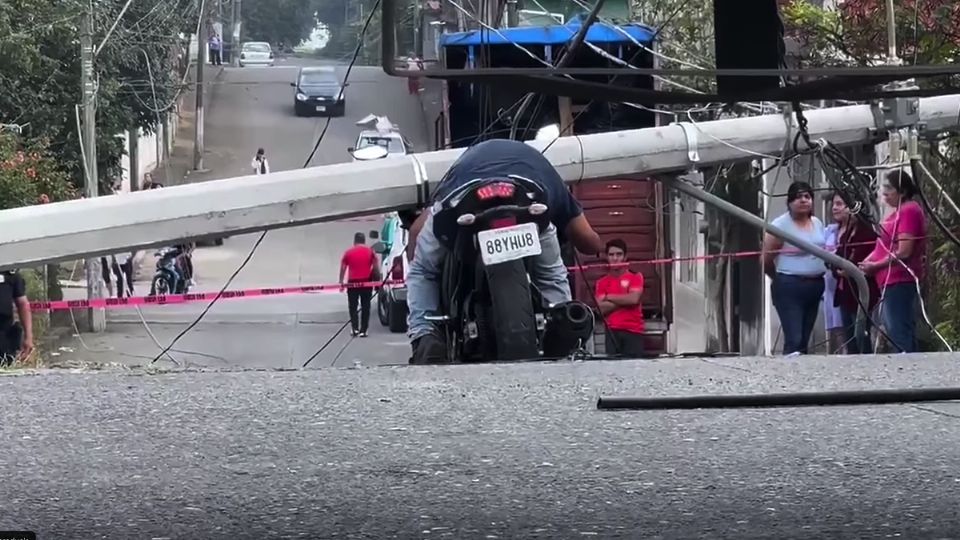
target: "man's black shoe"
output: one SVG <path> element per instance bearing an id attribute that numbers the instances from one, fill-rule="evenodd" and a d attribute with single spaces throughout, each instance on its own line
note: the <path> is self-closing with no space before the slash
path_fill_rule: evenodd
<path id="1" fill-rule="evenodd" d="M 418 365 L 422 365 L 442 363 L 447 363 L 446 345 L 440 338 L 432 334 L 428 334 L 415 340 L 412 345 L 413 354 L 409 364 Z"/>

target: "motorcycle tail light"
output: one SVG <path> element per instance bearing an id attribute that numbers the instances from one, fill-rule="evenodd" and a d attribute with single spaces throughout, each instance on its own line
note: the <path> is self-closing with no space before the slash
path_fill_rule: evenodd
<path id="1" fill-rule="evenodd" d="M 508 198 L 514 195 L 515 186 L 509 183 L 501 182 L 484 186 L 476 190 L 477 196 L 480 200 L 486 200 L 494 198 Z"/>
<path id="2" fill-rule="evenodd" d="M 517 224 L 517 219 L 513 215 L 508 217 L 500 218 L 491 220 L 490 225 L 491 229 L 498 229 L 513 226 Z"/>

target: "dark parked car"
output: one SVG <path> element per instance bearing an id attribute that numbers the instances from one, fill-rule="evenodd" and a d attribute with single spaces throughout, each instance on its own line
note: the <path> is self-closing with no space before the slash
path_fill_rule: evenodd
<path id="1" fill-rule="evenodd" d="M 334 116 L 345 116 L 345 102 L 344 89 L 332 67 L 304 67 L 299 70 L 297 81 L 290 84 L 295 88 L 294 107 L 297 116 L 303 116 L 316 114 Z"/>

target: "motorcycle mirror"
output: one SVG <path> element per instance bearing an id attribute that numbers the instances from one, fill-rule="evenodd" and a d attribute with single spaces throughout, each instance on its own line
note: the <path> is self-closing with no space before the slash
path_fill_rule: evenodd
<path id="1" fill-rule="evenodd" d="M 382 147 L 377 145 L 373 145 L 350 152 L 354 158 L 361 161 L 370 160 L 375 160 L 383 158 L 388 155 L 388 151 Z"/>
<path id="2" fill-rule="evenodd" d="M 541 141 L 552 141 L 560 136 L 560 129 L 558 124 L 552 124 L 543 127 L 538 130 L 535 136 L 534 140 Z"/>
<path id="3" fill-rule="evenodd" d="M 379 232 L 374 230 L 370 231 L 369 230 L 368 237 L 371 239 L 375 240 L 379 238 Z"/>
<path id="4" fill-rule="evenodd" d="M 385 251 L 385 245 L 383 242 L 379 241 L 375 243 L 371 246 L 372 250 L 377 253 L 384 253 Z"/>

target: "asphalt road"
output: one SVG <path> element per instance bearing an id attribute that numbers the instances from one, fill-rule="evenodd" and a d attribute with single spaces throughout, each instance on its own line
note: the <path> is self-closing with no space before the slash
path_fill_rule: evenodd
<path id="1" fill-rule="evenodd" d="M 863 407 L 669 412 L 601 412 L 594 409 L 599 394 L 657 395 L 960 385 L 960 367 L 949 355 L 912 357 L 680 360 L 441 367 L 330 369 L 320 371 L 146 374 L 142 372 L 56 373 L 0 379 L 0 391 L 8 403 L 0 411 L 0 476 L 0 529 L 31 529 L 43 539 L 108 538 L 580 538 L 710 539 L 898 538 L 922 540 L 960 537 L 960 429 L 960 403 Z"/>
<path id="2" fill-rule="evenodd" d="M 273 171 L 301 168 L 328 121 L 325 117 L 300 118 L 293 115 L 293 90 L 290 86 L 300 65 L 317 65 L 320 61 L 291 58 L 274 67 L 226 68 L 208 93 L 205 165 L 211 172 L 192 176 L 198 181 L 247 175 L 256 149 L 263 146 Z M 334 293 L 217 302 L 200 324 L 180 341 L 172 355 L 178 362 L 192 366 L 299 367 L 347 322 L 345 294 Z M 379 231 L 382 221 L 377 218 L 320 224 L 269 232 L 249 263 L 234 279 L 231 289 L 274 287 L 336 283 L 341 253 L 352 244 L 354 232 Z M 427 150 L 427 129 L 417 97 L 408 95 L 406 81 L 386 76 L 380 68 L 357 66 L 349 73 L 346 116 L 332 119 L 310 166 L 350 161 L 346 148 L 353 146 L 361 128 L 354 123 L 369 114 L 386 115 L 399 126 L 418 152 Z M 200 314 L 206 303 L 153 307 L 141 310 L 149 328 L 145 328 L 136 309 L 111 310 L 106 334 L 78 337 L 58 353 L 58 361 L 144 365 L 160 352 L 150 333 L 165 345 Z M 377 321 L 375 310 L 371 317 L 370 338 L 350 339 L 348 326 L 310 366 L 352 365 L 359 361 L 369 365 L 406 363 L 410 350 L 405 334 L 392 334 Z M 198 284 L 192 292 L 217 292 L 244 261 L 260 233 L 229 238 L 223 246 L 199 248 L 194 258 Z M 138 283 L 139 295 L 149 291 L 149 281 Z M 147 280 L 151 274 L 153 262 L 148 257 L 144 274 Z M 337 70 L 342 81 L 347 67 L 340 64 Z M 192 138 L 192 130 L 184 130 L 179 136 Z"/>

